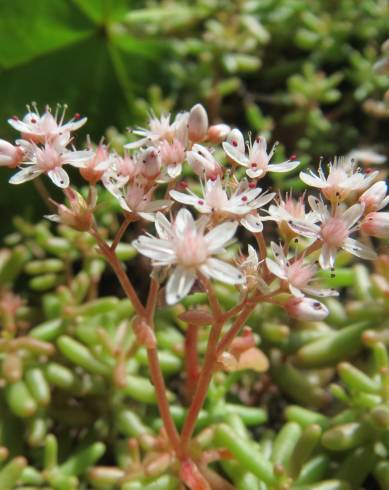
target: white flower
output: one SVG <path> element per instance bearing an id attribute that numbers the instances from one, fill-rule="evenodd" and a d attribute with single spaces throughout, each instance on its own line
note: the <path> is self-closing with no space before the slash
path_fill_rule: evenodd
<path id="1" fill-rule="evenodd" d="M 23 162 L 24 167 L 18 172 L 12 176 L 9 182 L 12 184 L 20 184 L 33 179 L 42 174 L 47 174 L 54 184 L 61 188 L 65 188 L 69 186 L 69 177 L 63 167 L 66 163 L 76 167 L 80 167 L 84 165 L 86 161 L 90 158 L 91 153 L 88 151 L 70 151 L 58 145 L 47 142 L 42 148 L 33 143 L 29 143 L 25 145 L 26 151 L 26 161 Z"/>
<path id="2" fill-rule="evenodd" d="M 226 222 L 217 226 L 206 234 L 204 229 L 205 225 L 204 220 L 199 220 L 195 222 L 190 212 L 183 207 L 178 212 L 174 222 L 170 223 L 162 213 L 157 213 L 155 221 L 157 231 L 159 238 L 148 235 L 141 236 L 133 243 L 135 248 L 142 254 L 150 258 L 154 266 L 168 266 L 173 268 L 168 280 L 166 288 L 166 300 L 168 304 L 175 304 L 189 293 L 195 281 L 198 271 L 206 276 L 228 284 L 241 284 L 244 280 L 242 273 L 235 267 L 212 256 L 222 251 L 224 246 L 234 237 L 237 226 L 235 222 Z"/>
<path id="3" fill-rule="evenodd" d="M 246 168 L 246 174 L 251 178 L 263 178 L 267 172 L 285 172 L 293 170 L 298 166 L 300 162 L 296 160 L 288 160 L 282 163 L 276 164 L 271 164 L 269 163 L 275 151 L 275 144 L 269 153 L 267 153 L 267 144 L 265 138 L 261 136 L 257 136 L 254 143 L 249 142 L 248 149 L 248 154 L 245 153 L 241 143 L 243 137 L 238 135 L 238 130 L 234 130 L 235 134 L 231 143 L 227 141 L 222 144 L 224 150 L 229 158 L 238 164 Z"/>
<path id="4" fill-rule="evenodd" d="M 46 106 L 44 114 L 40 115 L 36 105 L 33 105 L 34 112 L 28 107 L 29 112 L 24 117 L 22 121 L 16 117 L 10 118 L 8 121 L 11 126 L 22 134 L 24 139 L 38 143 L 43 143 L 46 141 L 52 141 L 58 138 L 63 138 L 68 139 L 71 132 L 76 130 L 83 126 L 86 122 L 87 118 L 80 118 L 78 113 L 68 122 L 64 124 L 64 119 L 67 107 L 65 104 L 61 115 L 58 114 L 60 107 L 59 105 L 54 115 L 52 114 L 49 106 Z"/>
<path id="5" fill-rule="evenodd" d="M 160 141 L 165 140 L 172 141 L 176 138 L 186 145 L 187 135 L 188 131 L 187 124 L 188 124 L 189 112 L 178 113 L 173 123 L 171 123 L 171 115 L 169 114 L 163 115 L 159 118 L 152 113 L 149 120 L 149 128 L 139 128 L 131 132 L 136 135 L 143 137 L 137 141 L 126 144 L 124 148 L 133 149 L 143 146 L 155 145 Z"/>
<path id="6" fill-rule="evenodd" d="M 181 203 L 193 206 L 201 213 L 208 214 L 212 214 L 219 219 L 237 219 L 245 228 L 254 233 L 263 231 L 263 227 L 262 218 L 257 214 L 256 210 L 267 204 L 275 195 L 275 193 L 264 193 L 261 195 L 261 189 L 256 187 L 252 188 L 247 185 L 247 182 L 242 182 L 233 193 L 229 196 L 222 183 L 219 177 L 215 181 L 208 180 L 203 191 L 203 196 L 199 197 L 189 190 L 185 193 L 174 190 L 170 191 L 170 196 L 177 201 Z"/>
<path id="7" fill-rule="evenodd" d="M 326 198 L 330 200 L 335 200 L 342 201 L 346 199 L 352 191 L 360 191 L 366 188 L 375 178 L 378 172 L 373 172 L 369 174 L 364 174 L 356 166 L 354 162 L 347 161 L 345 158 L 335 158 L 333 163 L 329 164 L 328 176 L 326 177 L 320 165 L 317 176 L 312 171 L 306 172 L 300 172 L 300 177 L 303 182 L 309 186 L 319 188 Z"/>
<path id="8" fill-rule="evenodd" d="M 157 211 L 168 208 L 172 201 L 164 200 L 153 200 L 154 187 L 150 187 L 145 180 L 135 179 L 129 181 L 127 176 L 119 175 L 112 169 L 104 173 L 102 180 L 103 184 L 110 193 L 115 196 L 122 208 L 126 211 L 149 221 L 154 221 L 154 215 Z"/>
<path id="9" fill-rule="evenodd" d="M 297 199 L 293 199 L 292 194 L 287 194 L 284 200 L 280 195 L 276 204 L 270 204 L 268 212 L 270 217 L 277 222 L 281 233 L 286 239 L 290 239 L 295 236 L 295 232 L 290 227 L 288 223 L 292 220 L 297 220 L 316 224 L 317 218 L 316 214 L 311 211 L 306 213 L 304 199 L 304 195 Z"/>
<path id="10" fill-rule="evenodd" d="M 319 262 L 323 269 L 334 267 L 336 255 L 339 249 L 343 249 L 352 254 L 367 260 L 372 260 L 376 258 L 376 254 L 371 248 L 348 236 L 359 228 L 359 221 L 363 214 L 364 210 L 363 206 L 359 204 L 355 204 L 349 208 L 344 210 L 338 206 L 334 214 L 331 215 L 324 203 L 320 200 L 312 196 L 307 199 L 312 209 L 317 215 L 320 225 L 297 220 L 290 221 L 289 225 L 298 234 L 318 240 L 322 241 L 322 247 Z"/>
<path id="11" fill-rule="evenodd" d="M 338 293 L 331 289 L 324 289 L 311 284 L 317 271 L 317 265 L 310 263 L 304 263 L 305 261 L 304 257 L 289 261 L 285 255 L 282 247 L 273 242 L 272 241 L 271 246 L 273 252 L 274 260 L 266 257 L 266 264 L 270 272 L 279 278 L 283 281 L 287 282 L 290 292 L 297 297 L 302 297 L 306 294 L 319 297 L 334 296 L 338 295 Z"/>

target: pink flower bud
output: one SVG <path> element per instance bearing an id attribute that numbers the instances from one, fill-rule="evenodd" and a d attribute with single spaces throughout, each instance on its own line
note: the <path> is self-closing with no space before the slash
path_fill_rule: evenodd
<path id="1" fill-rule="evenodd" d="M 291 317 L 299 320 L 306 321 L 320 321 L 325 319 L 329 313 L 327 307 L 315 299 L 304 297 L 305 298 L 290 297 L 287 302 L 283 306 L 284 308 Z"/>
<path id="2" fill-rule="evenodd" d="M 208 128 L 208 132 L 207 137 L 208 141 L 209 141 L 216 144 L 222 142 L 220 141 L 224 141 L 230 132 L 231 131 L 230 127 L 226 124 L 216 124 L 218 125 L 213 125 Z"/>
<path id="3" fill-rule="evenodd" d="M 52 216 L 50 218 L 63 224 L 79 231 L 89 231 L 93 223 L 93 213 L 96 202 L 96 194 L 92 191 L 87 203 L 81 194 L 80 194 L 69 187 L 64 190 L 69 202 L 69 207 L 63 204 L 57 204 L 58 212 L 58 217 Z"/>
<path id="4" fill-rule="evenodd" d="M 364 219 L 361 225 L 361 230 L 367 235 L 379 238 L 389 238 L 389 212 L 370 212 Z"/>
<path id="5" fill-rule="evenodd" d="M 14 168 L 18 166 L 22 162 L 24 153 L 21 147 L 15 146 L 8 142 L 0 138 L 0 166 L 5 166 L 10 168 Z"/>
<path id="6" fill-rule="evenodd" d="M 389 200 L 386 196 L 387 190 L 387 186 L 385 181 L 378 181 L 362 194 L 359 199 L 359 202 L 365 206 L 365 213 L 369 213 L 373 211 L 377 211 L 385 206 Z"/>
<path id="7" fill-rule="evenodd" d="M 189 114 L 188 125 L 188 135 L 189 139 L 193 142 L 198 142 L 202 141 L 205 137 L 207 133 L 208 127 L 208 116 L 206 111 L 201 104 L 197 104 L 193 106 Z"/>
<path id="8" fill-rule="evenodd" d="M 160 174 L 161 166 L 161 158 L 158 150 L 154 147 L 149 147 L 140 155 L 141 167 L 141 174 L 146 178 L 152 180 L 156 178 Z"/>

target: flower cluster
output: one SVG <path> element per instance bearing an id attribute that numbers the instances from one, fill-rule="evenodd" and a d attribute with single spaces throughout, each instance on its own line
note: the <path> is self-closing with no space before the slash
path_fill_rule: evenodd
<path id="1" fill-rule="evenodd" d="M 59 215 L 53 218 L 81 230 L 87 230 L 93 226 L 92 214 L 96 199 L 96 191 L 91 192 L 89 204 L 69 186 L 69 177 L 63 167 L 68 164 L 77 168 L 93 190 L 99 181 L 118 201 L 128 222 L 144 219 L 155 223 L 157 237 L 148 234 L 139 236 L 134 242 L 135 249 L 150 259 L 162 282 L 167 276 L 166 299 L 168 305 L 179 301 L 189 294 L 196 280 L 213 279 L 238 287 L 244 296 L 260 295 L 267 300 L 281 305 L 292 317 L 318 319 L 325 316 L 327 308 L 314 298 L 338 294 L 319 285 L 318 274 L 321 269 L 335 269 L 337 253 L 341 250 L 370 261 L 376 257 L 369 237 L 389 237 L 389 213 L 381 211 L 388 202 L 385 182 L 378 179 L 378 171 L 363 172 L 351 158 L 335 158 L 326 171 L 320 166 L 318 175 L 311 171 L 300 171 L 300 178 L 307 185 L 320 191 L 320 196 L 277 196 L 261 183 L 268 172 L 293 172 L 300 164 L 294 155 L 282 163 L 271 163 L 277 144 L 268 152 L 265 138 L 259 135 L 246 143 L 242 132 L 223 124 L 209 126 L 207 111 L 198 103 L 188 112 L 179 113 L 173 120 L 171 115 L 151 116 L 147 127 L 132 130 L 132 140 L 120 155 L 101 142 L 95 149 L 89 141 L 86 150 L 76 150 L 72 144 L 72 133 L 87 121 L 77 115 L 64 124 L 65 107 L 60 116 L 58 108 L 54 115 L 48 106 L 41 116 L 35 104 L 22 119 L 12 118 L 8 121 L 22 136 L 13 144 L 0 140 L 0 163 L 19 170 L 9 181 L 16 185 L 46 173 L 55 184 L 64 189 L 71 206 L 58 205 Z M 243 253 L 233 261 L 225 249 L 235 239 L 239 226 L 253 237 L 258 246 L 257 250 L 250 244 L 247 256 Z M 278 237 L 270 228 L 271 223 L 277 227 Z M 268 222 L 269 232 L 264 232 L 264 222 Z M 181 175 L 193 175 L 187 182 Z M 306 201 L 311 209 L 306 211 Z"/>
<path id="2" fill-rule="evenodd" d="M 283 163 L 274 163 L 276 143 L 268 153 L 266 140 L 260 134 L 246 143 L 242 132 L 225 124 L 209 125 L 207 111 L 198 103 L 190 111 L 178 114 L 173 120 L 170 115 L 150 116 L 148 127 L 132 130 L 131 139 L 120 154 L 102 142 L 95 147 L 89 140 L 84 150 L 74 148 L 72 133 L 86 122 L 77 115 L 64 124 L 64 112 L 53 114 L 48 106 L 42 116 L 35 105 L 22 120 L 11 118 L 9 123 L 22 134 L 14 145 L 0 139 L 0 164 L 19 170 L 9 179 L 12 184 L 19 184 L 45 174 L 62 189 L 67 203 L 55 203 L 58 213 L 47 217 L 83 233 L 110 264 L 134 310 L 132 325 L 135 340 L 131 353 L 142 347 L 146 350 L 150 375 L 164 426 L 163 455 L 182 481 L 191 489 L 208 488 L 209 473 L 200 471 L 209 463 L 191 446 L 193 433 L 214 372 L 231 372 L 249 369 L 260 373 L 268 369 L 270 361 L 256 345 L 259 337 L 245 324 L 259 304 L 268 303 L 282 308 L 288 317 L 301 321 L 322 321 L 328 314 L 328 308 L 320 299 L 339 294 L 329 287 L 336 272 L 337 261 L 354 256 L 380 264 L 372 243 L 378 238 L 389 238 L 389 212 L 383 211 L 389 200 L 386 184 L 378 171 L 359 169 L 352 157 L 336 158 L 324 168 L 321 163 L 317 174 L 312 171 L 300 171 L 300 180 L 315 191 L 298 196 L 277 194 L 269 187 L 268 172 L 297 172 L 300 163 L 294 155 Z M 184 393 L 190 404 L 180 435 L 170 412 L 158 351 L 155 309 L 183 302 L 180 321 L 186 323 Z M 119 258 L 119 245 L 131 224 L 133 250 L 148 259 L 151 271 L 147 299 L 143 302 Z M 107 241 L 96 212 L 103 189 L 114 196 L 122 211 L 123 220 L 112 241 Z M 70 178 L 64 169 L 66 165 L 76 167 L 89 187 L 87 199 L 70 185 Z M 131 355 L 118 347 L 114 381 L 120 388 L 126 384 L 125 358 Z M 198 291 L 206 293 L 203 307 L 185 307 L 184 297 Z M 198 348 L 198 330 L 210 328 L 204 359 Z M 221 282 L 235 303 L 227 308 L 221 300 L 220 287 Z M 377 284 L 386 289 L 385 278 L 379 278 Z M 99 364 L 98 373 L 107 372 Z"/>

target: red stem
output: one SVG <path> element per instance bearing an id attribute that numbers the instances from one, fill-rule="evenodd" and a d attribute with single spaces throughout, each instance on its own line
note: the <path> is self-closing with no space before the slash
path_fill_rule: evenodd
<path id="1" fill-rule="evenodd" d="M 209 384 L 212 378 L 214 365 L 216 359 L 216 353 L 217 343 L 223 324 L 224 323 L 217 318 L 212 326 L 209 338 L 203 366 L 200 374 L 195 393 L 184 424 L 181 434 L 181 446 L 183 454 L 187 454 L 191 437 L 193 433 L 198 415 L 204 403 L 207 393 Z"/>
<path id="2" fill-rule="evenodd" d="M 199 375 L 199 367 L 197 349 L 198 329 L 198 325 L 188 324 L 185 340 L 185 355 L 186 377 L 186 392 L 190 400 L 191 400 L 195 391 Z"/>
<path id="3" fill-rule="evenodd" d="M 124 270 L 114 251 L 108 245 L 95 228 L 91 232 L 98 244 L 101 251 L 108 261 L 116 274 L 123 289 L 133 305 L 137 314 L 145 319 L 151 326 L 159 287 L 158 283 L 154 280 L 152 280 L 146 309 L 141 302 L 130 280 Z M 180 438 L 170 413 L 169 404 L 166 394 L 166 388 L 158 357 L 157 347 L 147 349 L 150 373 L 153 384 L 155 388 L 156 396 L 160 413 L 167 435 L 172 446 L 178 457 L 181 456 Z"/>
<path id="4" fill-rule="evenodd" d="M 127 215 L 124 220 L 121 224 L 115 235 L 114 239 L 110 247 L 113 252 L 115 251 L 123 236 L 131 220 Z"/>
<path id="5" fill-rule="evenodd" d="M 146 313 L 145 307 L 143 305 L 140 301 L 136 292 L 133 286 L 115 253 L 104 240 L 100 235 L 97 229 L 92 229 L 91 233 L 92 233 L 98 244 L 101 251 L 114 271 L 124 291 L 132 303 L 135 309 L 136 313 L 140 316 L 145 317 Z"/>

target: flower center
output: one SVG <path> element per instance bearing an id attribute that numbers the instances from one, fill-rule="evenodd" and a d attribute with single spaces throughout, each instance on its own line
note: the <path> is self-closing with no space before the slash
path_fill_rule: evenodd
<path id="1" fill-rule="evenodd" d="M 302 288 L 306 286 L 313 277 L 315 273 L 315 267 L 311 265 L 303 265 L 302 260 L 298 260 L 290 265 L 287 270 L 288 280 L 292 285 L 298 288 Z"/>
<path id="2" fill-rule="evenodd" d="M 342 219 L 333 217 L 330 217 L 327 221 L 322 224 L 321 229 L 321 237 L 324 242 L 331 246 L 336 247 L 341 247 L 349 234 L 348 228 Z"/>
<path id="3" fill-rule="evenodd" d="M 37 152 L 37 163 L 39 167 L 43 172 L 47 172 L 56 168 L 62 166 L 61 156 L 55 149 L 49 146 L 44 149 Z"/>
<path id="4" fill-rule="evenodd" d="M 194 266 L 198 266 L 204 263 L 208 256 L 208 250 L 206 242 L 203 236 L 191 230 L 185 232 L 183 237 L 179 238 L 176 244 L 176 251 L 177 259 L 178 263 L 184 266 L 189 267 Z"/>

